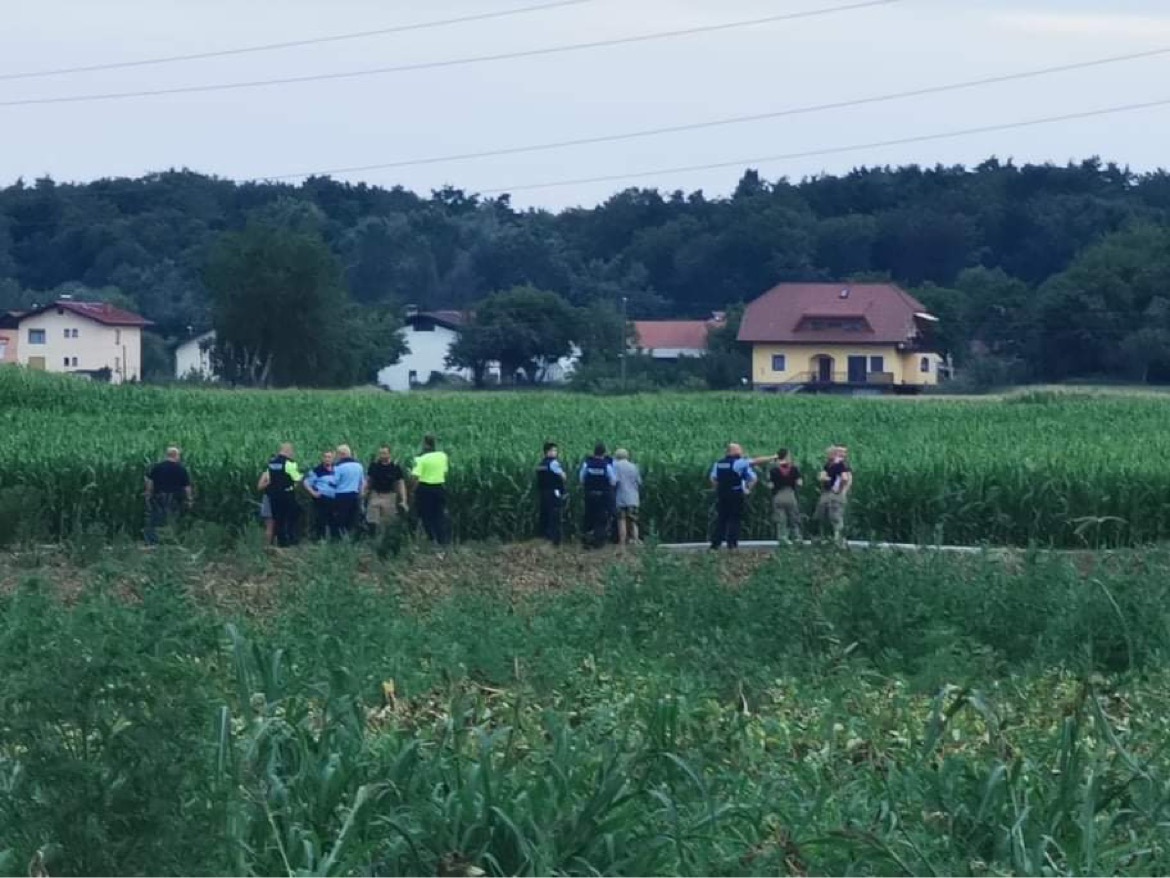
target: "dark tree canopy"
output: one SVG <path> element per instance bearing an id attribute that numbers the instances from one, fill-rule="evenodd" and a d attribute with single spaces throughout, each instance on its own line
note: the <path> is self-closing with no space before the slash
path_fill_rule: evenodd
<path id="1" fill-rule="evenodd" d="M 946 321 L 939 334 L 958 363 L 984 356 L 1019 362 L 1031 375 L 1053 379 L 1093 375 L 1166 380 L 1160 299 L 1170 287 L 1164 241 L 1170 218 L 1170 175 L 1162 171 L 1140 175 L 1096 159 L 1068 165 L 1022 165 L 991 159 L 975 167 L 862 167 L 842 175 L 787 181 L 748 170 L 728 197 L 628 188 L 594 208 L 554 212 L 515 209 L 507 197 L 485 198 L 450 187 L 424 198 L 400 188 L 386 189 L 316 177 L 299 184 L 232 182 L 181 171 L 71 185 L 44 179 L 0 189 L 0 308 L 24 307 L 69 289 L 74 295 L 120 301 L 154 321 L 160 335 L 173 340 L 211 326 L 214 296 L 203 269 L 225 235 L 245 234 L 249 219 L 317 240 L 310 252 L 337 310 L 353 318 L 347 301 L 384 317 L 408 302 L 424 309 L 473 308 L 494 294 L 524 286 L 557 294 L 577 309 L 618 308 L 625 297 L 630 318 L 699 318 L 751 299 L 779 281 L 886 278 L 919 293 Z M 275 381 L 302 380 L 301 371 L 328 369 L 323 362 L 306 361 Z M 287 257 L 302 268 L 309 257 L 292 247 Z M 485 343 L 482 337 L 463 344 L 469 351 Z M 585 348 L 599 349 L 583 330 Z"/>

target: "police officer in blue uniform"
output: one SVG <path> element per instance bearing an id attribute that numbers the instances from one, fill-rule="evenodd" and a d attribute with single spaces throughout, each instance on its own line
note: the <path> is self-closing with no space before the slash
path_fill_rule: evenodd
<path id="1" fill-rule="evenodd" d="M 735 550 L 738 546 L 746 498 L 758 478 L 752 466 L 753 461 L 745 458 L 741 446 L 732 442 L 727 448 L 726 456 L 715 463 L 710 472 L 710 482 L 716 491 L 717 519 L 714 532 L 711 539 L 711 550 L 718 550 L 725 540 L 729 549 Z"/>
<path id="2" fill-rule="evenodd" d="M 558 547 L 562 541 L 562 510 L 566 492 L 566 473 L 559 460 L 559 449 L 555 443 L 547 442 L 544 446 L 544 456 L 537 470 L 537 489 L 539 500 L 539 527 L 541 537 Z"/>
<path id="3" fill-rule="evenodd" d="M 617 483 L 617 477 L 613 465 L 607 458 L 605 445 L 600 443 L 595 446 L 593 454 L 582 463 L 579 473 L 579 479 L 583 488 L 584 502 L 583 540 L 588 547 L 597 548 L 605 544 L 608 538 L 610 512 L 613 505 L 613 493 Z"/>

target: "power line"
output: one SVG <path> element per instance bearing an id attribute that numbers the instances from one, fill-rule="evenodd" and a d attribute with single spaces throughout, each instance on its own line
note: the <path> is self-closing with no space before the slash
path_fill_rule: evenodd
<path id="1" fill-rule="evenodd" d="M 543 56 L 656 41 L 809 18 L 894 4 L 903 0 L 864 0 L 848 4 L 745 20 L 633 36 L 504 53 L 353 71 L 282 78 L 137 91 L 20 99 L 0 101 L 0 107 L 9 107 L 105 101 L 256 88 L 324 81 L 345 80 L 373 76 L 428 70 Z"/>
<path id="2" fill-rule="evenodd" d="M 781 161 L 809 158 L 894 146 L 927 142 L 1084 119 L 1154 108 L 1170 105 L 1170 98 L 1159 100 L 1121 105 L 1093 110 L 1025 120 L 894 139 L 790 153 L 703 164 L 654 169 L 627 173 L 571 179 L 483 190 L 479 194 L 492 195 L 589 184 L 615 182 L 647 176 L 689 173 L 734 167 L 741 167 Z"/>
<path id="3" fill-rule="evenodd" d="M 399 26 L 282 42 L 133 61 L 113 62 L 93 65 L 11 73 L 0 73 L 0 81 L 40 78 L 62 75 L 95 72 L 218 58 L 360 39 L 423 30 L 521 15 L 563 7 L 588 3 L 594 0 L 557 0 L 536 5 Z"/>
<path id="4" fill-rule="evenodd" d="M 1166 55 L 1170 53 L 1170 46 L 1157 49 L 964 81 L 828 103 L 804 106 L 768 112 L 612 134 L 462 153 L 365 165 L 269 176 L 263 179 L 279 180 L 393 169 L 505 156 L 624 141 L 817 113 L 981 87 Z"/>

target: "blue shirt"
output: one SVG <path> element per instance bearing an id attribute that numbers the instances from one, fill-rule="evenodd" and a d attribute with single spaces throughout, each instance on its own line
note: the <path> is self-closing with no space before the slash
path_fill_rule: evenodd
<path id="1" fill-rule="evenodd" d="M 335 492 L 332 482 L 332 472 L 325 470 L 323 466 L 318 466 L 305 475 L 303 482 L 305 486 L 321 495 L 322 497 L 331 499 L 335 496 Z"/>
<path id="2" fill-rule="evenodd" d="M 612 487 L 617 485 L 617 477 L 612 463 L 607 463 L 605 469 L 605 474 L 610 486 Z M 588 466 L 588 460 L 582 463 L 579 472 L 579 481 L 583 484 L 586 478 Z"/>
<path id="3" fill-rule="evenodd" d="M 752 485 L 757 481 L 758 477 L 753 468 L 750 460 L 743 458 L 736 458 L 732 465 L 732 470 L 743 478 L 743 483 L 733 488 L 734 492 L 743 492 L 745 485 Z M 719 460 L 712 467 L 709 476 L 711 480 L 717 480 L 719 467 L 723 460 Z"/>
<path id="4" fill-rule="evenodd" d="M 335 462 L 334 471 L 331 481 L 333 489 L 337 495 L 350 494 L 357 494 L 361 492 L 364 484 L 365 472 L 362 464 L 351 458 L 345 458 Z"/>

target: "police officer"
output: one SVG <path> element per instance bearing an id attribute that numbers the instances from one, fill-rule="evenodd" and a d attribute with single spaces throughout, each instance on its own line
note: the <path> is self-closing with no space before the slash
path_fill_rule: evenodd
<path id="1" fill-rule="evenodd" d="M 541 537 L 558 547 L 562 541 L 562 508 L 566 492 L 566 474 L 559 460 L 559 448 L 555 443 L 547 442 L 544 446 L 544 456 L 537 470 L 537 489 L 539 500 L 539 528 Z"/>
<path id="2" fill-rule="evenodd" d="M 593 454 L 583 462 L 579 472 L 579 479 L 584 491 L 584 539 L 587 546 L 597 548 L 606 543 L 608 537 L 610 514 L 613 504 L 613 493 L 617 483 L 616 473 L 612 464 L 607 457 L 605 445 L 600 443 L 595 446 Z"/>
<path id="3" fill-rule="evenodd" d="M 295 493 L 295 487 L 302 479 L 302 475 L 295 461 L 295 451 L 292 443 L 283 443 L 275 456 L 270 459 L 266 470 L 261 478 L 260 487 L 269 499 L 277 545 L 284 547 L 295 545 L 298 540 L 298 528 L 300 510 Z"/>
<path id="4" fill-rule="evenodd" d="M 305 475 L 303 483 L 306 491 L 312 499 L 313 511 L 313 522 L 312 535 L 315 540 L 324 540 L 334 527 L 334 502 L 335 492 L 332 480 L 334 469 L 334 451 L 322 452 L 321 463 Z"/>
<path id="5" fill-rule="evenodd" d="M 716 491 L 717 519 L 714 532 L 711 539 L 711 550 L 718 550 L 725 540 L 729 549 L 737 549 L 746 498 L 758 478 L 752 466 L 753 461 L 745 459 L 740 445 L 732 443 L 727 446 L 726 456 L 715 463 L 710 472 L 710 482 Z"/>

